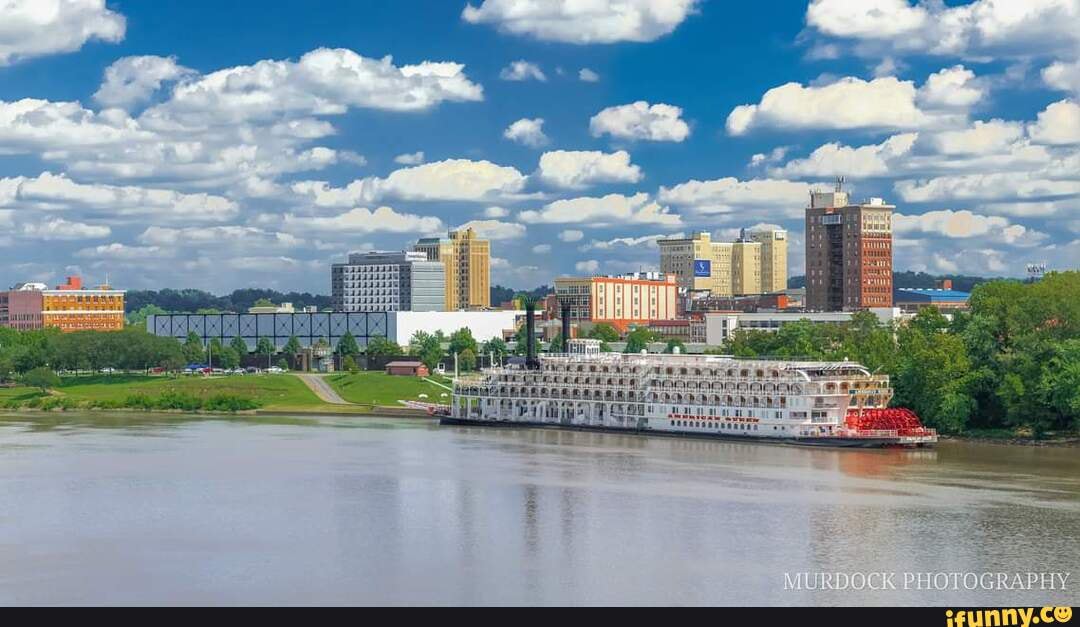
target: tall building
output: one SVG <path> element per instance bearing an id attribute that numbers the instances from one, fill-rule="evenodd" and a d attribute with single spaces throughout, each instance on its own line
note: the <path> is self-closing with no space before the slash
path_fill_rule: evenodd
<path id="1" fill-rule="evenodd" d="M 332 305 L 335 311 L 354 312 L 402 311 L 445 311 L 446 277 L 444 263 L 430 260 L 423 252 L 396 252 L 371 252 L 350 254 L 347 263 L 333 264 L 331 269 Z"/>
<path id="2" fill-rule="evenodd" d="M 761 292 L 766 293 L 774 293 L 781 292 L 787 289 L 787 266 L 788 250 L 787 231 L 778 229 L 766 229 L 762 230 L 744 230 L 742 238 L 761 243 L 761 259 L 760 263 L 761 273 Z"/>
<path id="3" fill-rule="evenodd" d="M 734 295 L 740 296 L 758 294 L 762 293 L 762 244 L 758 242 L 741 238 L 733 244 L 732 265 L 732 288 Z"/>
<path id="4" fill-rule="evenodd" d="M 713 242 L 708 232 L 699 232 L 689 238 L 679 239 L 662 239 L 658 241 L 660 252 L 660 271 L 675 277 L 680 290 L 686 292 L 707 292 L 721 296 L 733 296 L 732 279 L 733 243 Z"/>
<path id="5" fill-rule="evenodd" d="M 17 285 L 11 290 L 0 294 L 0 325 L 23 330 L 46 328 L 57 328 L 64 332 L 91 330 L 103 331 L 120 330 L 124 328 L 124 291 L 112 289 L 109 285 L 102 285 L 95 288 L 85 288 L 80 277 L 67 277 L 66 283 L 50 290 L 42 283 L 25 283 Z"/>
<path id="6" fill-rule="evenodd" d="M 847 311 L 875 307 L 891 307 L 893 300 L 892 273 L 892 240 L 891 219 L 894 206 L 888 205 L 880 198 L 872 198 L 862 204 L 851 204 L 839 181 L 834 192 L 813 192 L 805 215 L 806 233 L 806 308 L 818 311 Z"/>
<path id="7" fill-rule="evenodd" d="M 556 296 L 561 304 L 571 307 L 571 321 L 602 322 L 611 324 L 621 330 L 626 330 L 630 324 L 640 324 L 652 321 L 676 319 L 678 315 L 677 286 L 675 276 L 652 272 L 630 274 L 618 276 L 562 277 L 555 280 Z"/>
<path id="8" fill-rule="evenodd" d="M 428 260 L 442 262 L 445 270 L 445 309 L 452 311 L 468 309 L 490 308 L 490 242 L 478 238 L 472 228 L 462 230 L 450 231 L 447 238 L 425 238 L 418 241 L 414 250 L 425 254 Z"/>

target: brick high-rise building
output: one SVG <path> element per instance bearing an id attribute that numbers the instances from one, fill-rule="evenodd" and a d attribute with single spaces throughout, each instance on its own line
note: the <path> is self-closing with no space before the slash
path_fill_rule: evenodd
<path id="1" fill-rule="evenodd" d="M 560 304 L 570 307 L 570 318 L 576 322 L 608 323 L 625 332 L 631 324 L 640 324 L 652 321 L 676 319 L 678 315 L 677 286 L 675 276 L 660 273 L 648 272 L 618 276 L 562 277 L 555 279 L 556 295 Z"/>
<path id="2" fill-rule="evenodd" d="M 441 261 L 445 268 L 445 306 L 448 311 L 490 308 L 490 242 L 478 238 L 472 228 L 462 230 L 450 231 L 447 238 L 427 238 L 419 240 L 413 250 L 425 253 L 429 261 Z"/>
<path id="3" fill-rule="evenodd" d="M 849 311 L 874 307 L 891 307 L 893 298 L 892 277 L 892 240 L 891 219 L 894 206 L 888 205 L 880 198 L 872 198 L 864 204 L 852 204 L 839 183 L 835 192 L 813 192 L 805 215 L 806 235 L 806 308 L 817 311 Z"/>

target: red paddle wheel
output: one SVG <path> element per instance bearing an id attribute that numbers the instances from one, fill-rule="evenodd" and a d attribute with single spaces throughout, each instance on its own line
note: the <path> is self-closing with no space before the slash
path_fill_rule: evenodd
<path id="1" fill-rule="evenodd" d="M 923 436 L 932 434 L 933 430 L 925 428 L 916 414 L 908 408 L 869 408 L 865 409 L 849 409 L 846 418 L 846 427 L 858 431 L 893 430 L 897 431 L 899 436 Z"/>

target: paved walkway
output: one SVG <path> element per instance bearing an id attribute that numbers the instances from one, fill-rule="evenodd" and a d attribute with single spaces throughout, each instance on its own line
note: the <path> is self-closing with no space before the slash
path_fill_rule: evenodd
<path id="1" fill-rule="evenodd" d="M 313 374 L 296 374 L 322 401 L 330 404 L 343 405 L 349 405 L 353 404 L 344 399 L 324 380 L 322 376 Z"/>

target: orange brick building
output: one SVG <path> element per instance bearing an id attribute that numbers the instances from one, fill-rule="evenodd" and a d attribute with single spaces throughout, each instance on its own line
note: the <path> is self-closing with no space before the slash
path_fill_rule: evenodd
<path id="1" fill-rule="evenodd" d="M 89 330 L 104 331 L 121 330 L 124 325 L 124 292 L 105 285 L 90 289 L 84 287 L 79 277 L 68 277 L 66 283 L 51 290 L 42 284 L 26 283 L 0 295 L 0 325 L 20 329 L 57 328 L 64 332 Z"/>
<path id="2" fill-rule="evenodd" d="M 560 303 L 570 306 L 572 320 L 578 322 L 608 323 L 623 332 L 632 324 L 641 324 L 657 320 L 670 320 L 678 317 L 677 285 L 675 276 L 652 272 L 632 274 L 622 276 L 570 277 L 557 278 L 555 282 L 556 295 Z"/>

